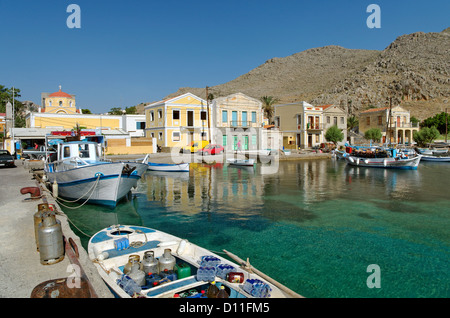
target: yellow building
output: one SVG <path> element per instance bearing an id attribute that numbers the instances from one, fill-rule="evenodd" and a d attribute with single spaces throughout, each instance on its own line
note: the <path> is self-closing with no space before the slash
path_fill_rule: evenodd
<path id="1" fill-rule="evenodd" d="M 156 138 L 158 145 L 162 147 L 184 147 L 188 145 L 193 141 L 209 140 L 208 125 L 208 111 L 207 102 L 201 98 L 190 93 L 187 93 L 176 97 L 156 102 L 149 105 L 145 106 L 146 124 L 146 138 Z M 211 106 L 209 112 L 211 115 Z"/>
<path id="2" fill-rule="evenodd" d="M 324 137 L 323 108 L 321 107 L 314 106 L 306 102 L 295 102 L 295 103 L 275 105 L 275 128 L 277 128 L 283 133 L 283 147 L 286 149 L 310 148 L 316 146 L 325 141 Z"/>
<path id="3" fill-rule="evenodd" d="M 39 112 L 51 113 L 66 114 L 81 114 L 81 110 L 77 110 L 76 105 L 75 96 L 61 91 L 61 86 L 59 86 L 59 91 L 50 94 L 48 93 L 41 93 L 41 104 L 42 106 Z"/>
<path id="4" fill-rule="evenodd" d="M 399 106 L 389 108 L 389 107 L 369 109 L 360 113 L 359 120 L 359 131 L 364 134 L 368 130 L 372 128 L 379 128 L 382 133 L 382 143 L 397 143 L 401 144 L 406 143 L 411 143 L 413 140 L 413 135 L 414 131 L 418 131 L 419 127 L 418 123 L 412 123 L 410 120 L 410 112 Z M 389 112 L 391 112 L 391 116 L 389 116 Z"/>

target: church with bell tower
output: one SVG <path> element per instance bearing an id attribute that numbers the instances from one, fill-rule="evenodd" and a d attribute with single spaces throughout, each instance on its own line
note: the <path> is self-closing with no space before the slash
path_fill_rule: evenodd
<path id="1" fill-rule="evenodd" d="M 75 95 L 66 93 L 62 91 L 60 84 L 59 86 L 59 91 L 52 93 L 41 93 L 41 108 L 39 112 L 45 113 L 68 114 L 81 114 L 81 110 L 77 110 L 76 105 Z"/>

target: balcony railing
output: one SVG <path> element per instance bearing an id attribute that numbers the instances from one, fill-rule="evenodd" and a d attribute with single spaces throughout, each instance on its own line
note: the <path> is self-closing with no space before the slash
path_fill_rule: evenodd
<path id="1" fill-rule="evenodd" d="M 309 130 L 323 130 L 324 128 L 324 124 L 322 123 L 307 123 L 306 125 L 306 129 Z"/>
<path id="2" fill-rule="evenodd" d="M 230 127 L 241 127 L 243 128 L 252 127 L 252 122 L 253 121 L 241 121 L 233 120 L 229 122 Z M 257 123 L 253 123 L 256 126 Z"/>

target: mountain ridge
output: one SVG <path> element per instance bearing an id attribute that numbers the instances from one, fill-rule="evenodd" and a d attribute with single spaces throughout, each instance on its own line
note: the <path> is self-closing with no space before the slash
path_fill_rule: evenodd
<path id="1" fill-rule="evenodd" d="M 411 111 L 411 115 L 421 120 L 443 111 L 450 106 L 448 102 L 450 95 L 450 27 L 440 32 L 417 32 L 399 36 L 383 50 L 349 49 L 334 45 L 308 49 L 282 58 L 275 57 L 244 74 L 228 82 L 210 87 L 209 91 L 217 98 L 237 92 L 241 92 L 257 99 L 265 95 L 273 96 L 279 99 L 279 103 L 306 101 L 315 105 L 336 104 L 353 115 L 370 108 L 387 106 L 391 98 L 393 106 L 398 104 Z M 168 98 L 189 92 L 205 98 L 205 88 L 183 87 L 165 98 Z"/>

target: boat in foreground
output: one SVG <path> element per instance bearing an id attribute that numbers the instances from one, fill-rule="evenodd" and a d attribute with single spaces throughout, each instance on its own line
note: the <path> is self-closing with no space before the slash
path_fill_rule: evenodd
<path id="1" fill-rule="evenodd" d="M 54 182 L 58 185 L 58 189 L 54 196 L 72 202 L 84 202 L 115 207 L 118 201 L 124 197 L 132 188 L 137 186 L 137 182 L 147 169 L 146 163 L 122 162 L 114 162 L 101 160 L 99 154 L 99 144 L 95 142 L 77 141 L 58 143 L 57 161 L 53 162 L 45 162 L 44 169 L 47 179 L 53 186 Z"/>
<path id="2" fill-rule="evenodd" d="M 255 162 L 255 160 L 253 159 L 227 159 L 227 163 L 231 165 L 240 166 L 253 166 Z"/>
<path id="3" fill-rule="evenodd" d="M 189 163 L 172 164 L 166 163 L 158 163 L 148 162 L 148 170 L 156 171 L 169 172 L 189 172 L 190 167 Z"/>
<path id="4" fill-rule="evenodd" d="M 229 298 L 280 298 L 303 297 L 261 273 L 250 265 L 245 268 L 245 263 L 233 254 L 225 251 L 230 257 L 238 261 L 239 265 L 188 241 L 158 230 L 140 226 L 122 225 L 117 225 L 101 230 L 91 237 L 88 246 L 89 257 L 95 265 L 104 281 L 119 297 L 128 298 L 132 297 L 151 298 L 222 298 L 216 294 L 220 291 L 223 295 L 222 286 Z"/>

